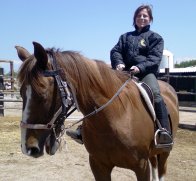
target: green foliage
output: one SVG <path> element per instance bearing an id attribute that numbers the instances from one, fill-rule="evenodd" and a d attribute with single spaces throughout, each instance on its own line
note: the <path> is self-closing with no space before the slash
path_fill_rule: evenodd
<path id="1" fill-rule="evenodd" d="M 16 78 L 18 73 L 17 72 L 13 72 L 13 77 Z M 7 77 L 10 77 L 10 71 L 9 73 L 7 73 L 3 76 Z"/>
<path id="2" fill-rule="evenodd" d="M 184 61 L 179 64 L 175 64 L 174 67 L 176 68 L 180 68 L 191 67 L 196 66 L 196 60 L 191 60 L 187 61 Z"/>

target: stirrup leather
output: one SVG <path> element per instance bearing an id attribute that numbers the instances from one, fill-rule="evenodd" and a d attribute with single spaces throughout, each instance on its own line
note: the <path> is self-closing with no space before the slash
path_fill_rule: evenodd
<path id="1" fill-rule="evenodd" d="M 159 135 L 161 132 L 165 132 L 167 130 L 163 129 L 157 129 L 156 133 L 155 131 L 154 139 L 155 147 L 158 148 L 172 148 L 173 144 L 174 144 L 173 141 L 172 137 L 169 133 L 167 134 L 168 138 L 168 142 L 170 141 L 170 143 L 163 143 L 159 143 Z"/>

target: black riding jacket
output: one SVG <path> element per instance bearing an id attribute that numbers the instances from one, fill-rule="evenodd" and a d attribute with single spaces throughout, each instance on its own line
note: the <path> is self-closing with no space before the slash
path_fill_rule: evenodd
<path id="1" fill-rule="evenodd" d="M 140 70 L 140 76 L 142 76 L 150 73 L 157 74 L 160 63 L 162 58 L 164 43 L 163 38 L 158 34 L 150 30 L 150 25 L 149 25 L 145 27 L 144 27 L 141 32 L 137 32 L 137 26 L 135 31 L 125 33 L 125 34 L 121 35 L 118 42 L 111 51 L 110 56 L 112 68 L 115 69 L 118 64 L 124 64 L 125 66 L 125 70 L 129 70 L 131 66 L 137 66 Z"/>

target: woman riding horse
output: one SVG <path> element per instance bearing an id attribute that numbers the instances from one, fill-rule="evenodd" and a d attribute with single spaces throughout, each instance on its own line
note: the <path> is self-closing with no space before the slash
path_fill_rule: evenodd
<path id="1" fill-rule="evenodd" d="M 153 93 L 154 99 L 154 105 L 156 116 L 162 127 L 159 132 L 159 144 L 161 145 L 172 146 L 173 142 L 172 140 L 171 131 L 169 123 L 168 114 L 165 104 L 161 95 L 159 86 L 156 77 L 162 56 L 164 43 L 162 37 L 158 34 L 150 30 L 150 24 L 153 20 L 152 11 L 149 5 L 142 5 L 136 9 L 133 19 L 133 24 L 135 28 L 135 31 L 126 33 L 120 36 L 118 43 L 114 47 L 111 51 L 111 62 L 112 68 L 120 71 L 124 70 L 127 71 L 131 70 L 139 79 L 141 81 L 146 83 L 151 89 Z M 76 142 L 82 143 L 81 129 L 81 125 L 76 131 L 69 130 L 65 133 L 69 136 L 79 141 Z"/>

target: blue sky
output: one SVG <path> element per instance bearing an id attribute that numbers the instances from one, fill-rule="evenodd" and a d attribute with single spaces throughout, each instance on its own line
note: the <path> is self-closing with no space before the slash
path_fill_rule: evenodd
<path id="1" fill-rule="evenodd" d="M 110 59 L 109 54 L 111 49 L 117 42 L 120 35 L 126 32 L 134 30 L 132 23 L 133 15 L 136 8 L 142 4 L 149 4 L 153 6 L 153 11 L 154 21 L 151 26 L 152 30 L 157 32 L 164 38 L 165 44 L 165 48 L 174 54 L 174 62 L 189 59 L 196 59 L 196 1 L 194 0 L 135 0 L 5 0 L 0 2 L 0 20 L 1 24 L 0 33 L 0 60 L 14 60 L 14 69 L 17 70 L 21 62 L 17 56 L 14 46 L 19 45 L 24 47 L 33 53 L 33 47 L 32 42 L 36 41 L 42 44 L 45 48 L 54 47 L 63 50 L 71 50 L 78 51 L 89 58 L 93 58 L 100 59 L 110 64 Z M 0 64 L 7 70 L 8 65 Z"/>

